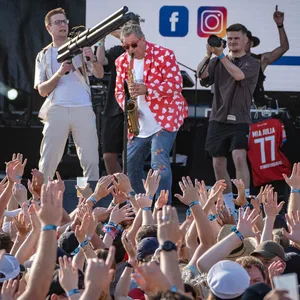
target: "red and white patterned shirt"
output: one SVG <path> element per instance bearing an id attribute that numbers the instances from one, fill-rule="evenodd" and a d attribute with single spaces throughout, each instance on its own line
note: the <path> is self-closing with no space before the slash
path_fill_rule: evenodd
<path id="1" fill-rule="evenodd" d="M 165 129 L 171 132 L 178 131 L 188 114 L 188 107 L 186 101 L 181 93 L 182 89 L 182 78 L 174 53 L 170 50 L 161 46 L 146 42 L 146 49 L 144 61 L 144 82 L 147 88 L 148 96 L 145 96 L 146 101 L 157 122 Z M 115 97 L 122 110 L 124 107 L 125 93 L 124 86 L 124 82 L 128 80 L 128 70 L 130 58 L 127 52 L 125 52 L 115 61 L 117 74 L 116 80 Z M 129 138 L 133 138 L 133 135 L 129 133 Z"/>

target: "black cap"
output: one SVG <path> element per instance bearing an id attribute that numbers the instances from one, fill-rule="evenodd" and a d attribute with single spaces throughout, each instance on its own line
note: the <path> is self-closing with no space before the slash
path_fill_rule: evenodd
<path id="1" fill-rule="evenodd" d="M 247 37 L 253 42 L 253 46 L 251 47 L 255 47 L 259 45 L 260 43 L 260 41 L 258 37 L 252 35 L 251 31 L 248 30 L 247 33 Z"/>

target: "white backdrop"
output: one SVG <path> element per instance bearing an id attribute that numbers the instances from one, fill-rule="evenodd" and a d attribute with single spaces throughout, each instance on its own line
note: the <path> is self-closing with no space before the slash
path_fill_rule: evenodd
<path id="1" fill-rule="evenodd" d="M 242 23 L 251 31 L 254 36 L 258 36 L 261 41 L 260 45 L 253 49 L 253 53 L 261 53 L 272 50 L 279 46 L 279 35 L 277 27 L 273 19 L 273 13 L 277 3 L 279 9 L 285 13 L 285 20 L 284 25 L 289 39 L 290 49 L 284 56 L 298 56 L 300 59 L 300 37 L 299 33 L 300 25 L 300 0 L 228 0 L 126 0 L 87 0 L 86 19 L 86 26 L 89 28 L 97 24 L 123 6 L 128 6 L 129 10 L 140 15 L 145 21 L 142 25 L 143 30 L 148 41 L 162 45 L 171 49 L 175 52 L 178 61 L 196 70 L 199 61 L 205 56 L 205 47 L 207 39 L 199 36 L 197 32 L 197 26 L 198 22 L 205 22 L 205 20 L 198 21 L 198 7 L 209 6 L 206 10 L 216 10 L 220 9 L 222 15 L 227 9 L 227 25 L 225 15 L 220 16 L 220 14 L 213 18 L 223 18 L 224 26 L 225 28 L 234 23 Z M 272 91 L 300 91 L 300 66 L 284 66 L 272 65 L 267 67 L 265 74 L 267 77 L 265 84 L 265 90 Z M 188 31 L 186 35 L 181 37 L 177 37 L 162 36 L 160 32 L 164 31 L 167 28 L 160 28 L 160 9 L 164 6 L 184 6 L 183 10 L 188 12 Z M 118 43 L 116 39 L 109 35 L 106 40 L 106 47 L 108 48 Z M 168 24 L 169 16 L 163 19 L 164 24 Z M 191 77 L 194 78 L 193 72 L 190 72 Z M 176 26 L 181 26 L 182 23 L 177 23 Z M 208 11 L 205 16 L 211 15 Z M 174 9 L 171 7 L 167 9 Z"/>

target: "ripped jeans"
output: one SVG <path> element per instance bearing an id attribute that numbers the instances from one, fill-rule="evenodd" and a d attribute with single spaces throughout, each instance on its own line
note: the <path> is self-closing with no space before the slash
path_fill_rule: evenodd
<path id="1" fill-rule="evenodd" d="M 171 191 L 172 183 L 172 174 L 170 162 L 170 152 L 177 134 L 177 132 L 170 132 L 164 129 L 163 129 L 149 137 L 145 138 L 134 137 L 132 140 L 128 141 L 127 150 L 127 173 L 131 183 L 132 187 L 136 193 L 145 193 L 142 180 L 146 178 L 144 170 L 144 162 L 151 153 L 151 168 L 154 170 L 158 170 L 161 177 L 160 183 L 155 198 L 157 199 L 161 190 L 169 190 L 169 195 L 168 204 L 171 204 L 172 200 L 172 195 Z"/>

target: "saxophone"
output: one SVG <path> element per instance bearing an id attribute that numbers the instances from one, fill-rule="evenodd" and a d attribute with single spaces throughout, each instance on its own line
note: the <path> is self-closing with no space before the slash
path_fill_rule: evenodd
<path id="1" fill-rule="evenodd" d="M 138 113 L 137 100 L 135 96 L 130 95 L 130 99 L 127 102 L 127 106 L 128 124 L 129 132 L 135 135 L 136 137 L 139 133 L 139 126 Z M 131 56 L 131 61 L 129 62 L 128 73 L 128 86 L 130 86 L 134 84 L 134 78 L 133 74 L 132 65 L 134 57 L 134 53 Z"/>

